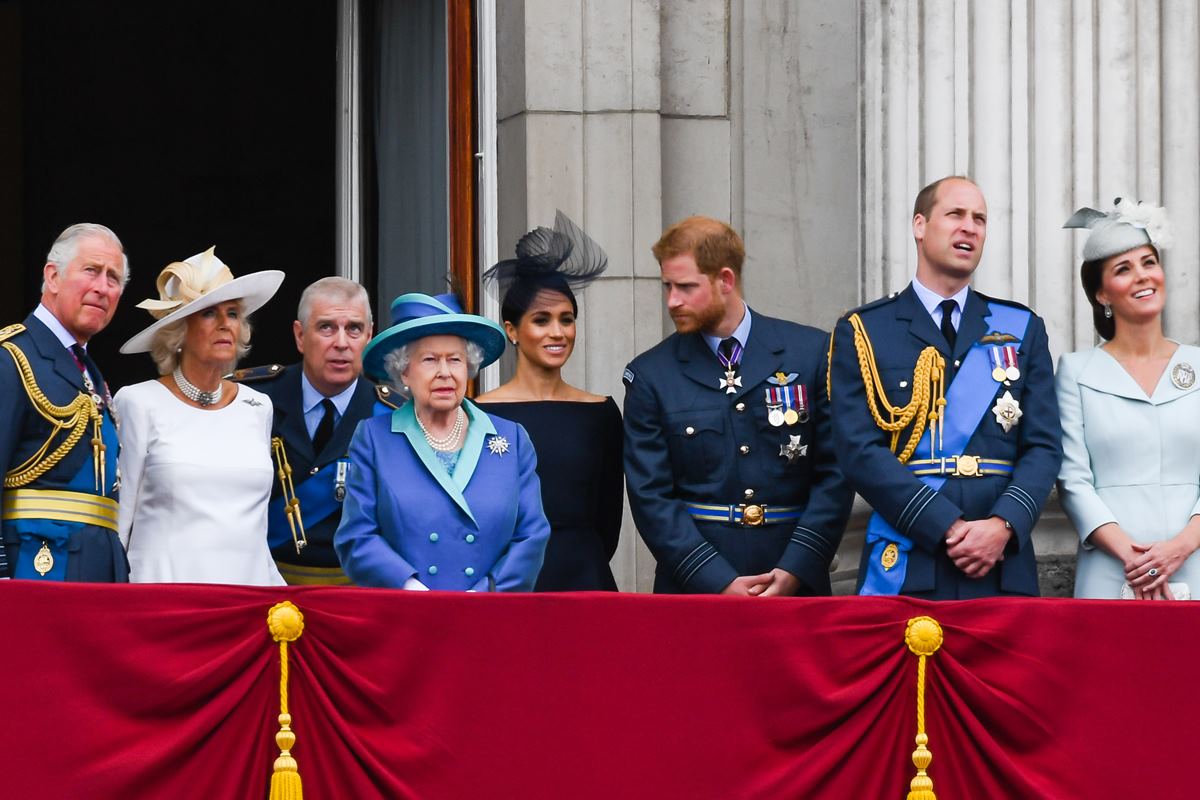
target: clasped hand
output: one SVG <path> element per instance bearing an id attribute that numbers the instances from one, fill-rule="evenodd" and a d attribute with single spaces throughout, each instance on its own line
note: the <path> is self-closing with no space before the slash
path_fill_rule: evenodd
<path id="1" fill-rule="evenodd" d="M 769 572 L 757 575 L 736 577 L 720 594 L 737 596 L 754 597 L 789 596 L 797 594 L 800 588 L 800 581 L 796 576 L 789 572 L 780 568 L 775 568 Z"/>
<path id="2" fill-rule="evenodd" d="M 966 521 L 961 519 L 955 521 L 947 532 L 945 539 L 948 558 L 970 578 L 981 578 L 987 575 L 999 560 L 1003 560 L 1003 553 L 1012 533 L 1002 518 L 993 516 L 986 519 Z"/>

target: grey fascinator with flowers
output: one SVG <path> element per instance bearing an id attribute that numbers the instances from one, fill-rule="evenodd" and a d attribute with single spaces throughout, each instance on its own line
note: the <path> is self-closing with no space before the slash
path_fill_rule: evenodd
<path id="1" fill-rule="evenodd" d="M 1169 220 L 1165 208 L 1154 206 L 1144 202 L 1119 197 L 1114 200 L 1114 208 L 1107 212 L 1085 207 L 1080 209 L 1064 224 L 1064 228 L 1085 228 L 1091 231 L 1085 243 L 1082 256 L 1084 261 L 1098 261 L 1146 245 L 1153 245 L 1160 253 L 1173 245 Z"/>

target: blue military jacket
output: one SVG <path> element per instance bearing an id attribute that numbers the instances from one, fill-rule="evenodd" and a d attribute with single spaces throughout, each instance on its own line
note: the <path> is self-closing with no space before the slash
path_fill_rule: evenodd
<path id="1" fill-rule="evenodd" d="M 1027 326 L 1017 346 L 1020 379 L 1003 382 L 988 379 L 979 384 L 987 409 L 962 454 L 1014 462 L 1011 474 L 949 478 L 934 492 L 900 462 L 890 448 L 890 435 L 878 426 L 869 409 L 852 326 L 844 317 L 835 328 L 831 357 L 833 424 L 838 456 L 848 480 L 882 518 L 913 543 L 901 592 L 939 598 L 975 597 L 1006 593 L 1038 595 L 1037 568 L 1030 535 L 1058 472 L 1062 456 L 1061 433 L 1052 366 L 1044 323 L 1030 311 Z M 1019 304 L 993 300 L 971 290 L 964 305 L 953 352 L 912 288 L 857 309 L 868 335 L 887 400 L 894 406 L 905 406 L 912 396 L 915 365 L 922 350 L 933 345 L 945 358 L 949 386 L 971 347 L 1005 343 L 1007 331 L 988 330 L 988 303 L 1001 303 L 1029 311 Z M 972 580 L 954 566 L 945 553 L 944 536 L 955 519 L 976 520 L 995 515 L 1009 522 L 1014 532 L 1003 559 L 986 577 Z M 1012 395 L 1022 412 L 1017 424 L 1006 432 L 991 409 L 1006 392 Z M 866 547 L 860 572 L 860 585 L 873 549 Z M 923 451 L 912 458 L 930 457 Z"/>
<path id="2" fill-rule="evenodd" d="M 418 428 L 411 401 L 389 415 L 375 416 L 361 423 L 351 442 L 349 479 L 342 519 L 334 540 L 344 570 L 354 582 L 362 586 L 401 587 L 412 577 L 431 589 L 460 590 L 531 591 L 541 567 L 550 529 L 542 508 L 540 484 L 536 472 L 536 454 L 525 430 L 516 423 L 486 414 L 468 401 L 463 402 L 471 424 L 452 476 L 448 474 Z"/>
<path id="3" fill-rule="evenodd" d="M 8 352 L 0 352 L 0 463 L 6 473 L 27 462 L 46 442 L 52 427 L 32 406 L 14 359 Z M 25 355 L 39 390 L 55 405 L 68 405 L 86 390 L 82 371 L 72 356 L 47 326 L 32 314 L 24 320 L 24 331 L 6 339 Z M 56 559 L 66 570 L 54 569 L 44 578 L 79 581 L 126 581 L 129 567 L 116 532 L 94 525 L 47 522 L 52 527 L 70 526 L 70 530 L 61 530 L 65 559 L 56 555 Z M 96 491 L 92 425 L 88 426 L 82 437 L 54 467 L 25 485 L 26 489 L 61 490 L 104 495 L 115 500 L 117 496 L 117 439 L 115 423 L 106 404 L 103 428 L 105 485 L 102 492 Z M 28 557 L 30 535 L 23 537 L 19 528 L 29 527 L 22 522 L 4 521 L 2 525 L 4 549 L 10 576 L 18 567 L 18 560 Z M 65 437 L 60 433 L 51 441 L 50 452 L 54 451 Z M 37 579 L 24 564 L 18 575 Z"/>
<path id="4" fill-rule="evenodd" d="M 321 481 L 321 490 L 333 494 L 336 461 L 347 456 L 352 435 L 361 421 L 377 413 L 375 387 L 364 377 L 359 378 L 345 413 L 338 421 L 331 438 L 320 453 L 315 453 L 306 425 L 302 405 L 302 364 L 294 364 L 276 371 L 276 376 L 260 382 L 251 378 L 255 387 L 272 398 L 274 413 L 272 435 L 282 439 L 297 491 L 302 483 L 315 477 Z M 320 567 L 336 567 L 339 563 L 333 544 L 333 537 L 341 518 L 341 503 L 337 503 L 333 511 L 321 520 L 303 516 L 308 544 L 298 554 L 288 528 L 285 539 L 279 541 L 279 532 L 272 530 L 272 551 L 275 559 L 284 563 Z M 279 502 L 281 489 L 277 479 L 272 487 L 271 503 Z M 300 511 L 304 516 L 303 502 Z"/>
<path id="5" fill-rule="evenodd" d="M 700 334 L 674 334 L 630 363 L 625 373 L 625 470 L 631 510 L 638 530 L 657 559 L 659 573 L 671 576 L 671 584 L 690 592 L 719 592 L 744 570 L 764 572 L 778 566 L 797 576 L 812 594 L 830 593 L 828 569 L 842 535 L 852 498 L 833 453 L 825 389 L 826 333 L 810 327 L 755 314 L 739 369 L 741 384 L 732 395 L 719 385 L 724 369 Z M 792 505 L 801 508 L 799 521 L 787 523 L 780 546 L 769 551 L 771 563 L 739 558 L 740 538 L 751 544 L 773 535 L 766 528 L 743 528 L 731 523 L 697 522 L 688 512 L 687 503 Z M 796 376 L 790 382 L 804 386 L 811 405 L 807 421 L 775 427 L 769 423 L 766 392 L 777 373 Z M 791 443 L 796 436 L 805 452 L 790 459 L 780 452 Z"/>

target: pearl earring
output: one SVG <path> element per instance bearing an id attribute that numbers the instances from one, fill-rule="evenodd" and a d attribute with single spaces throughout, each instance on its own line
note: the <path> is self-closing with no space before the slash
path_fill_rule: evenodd
<path id="1" fill-rule="evenodd" d="M 1104 308 L 1104 316 L 1110 320 L 1113 316 L 1111 305 L 1105 303 Z"/>

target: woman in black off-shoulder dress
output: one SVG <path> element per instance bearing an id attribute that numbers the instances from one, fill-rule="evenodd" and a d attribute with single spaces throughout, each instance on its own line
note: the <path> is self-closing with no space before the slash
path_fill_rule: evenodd
<path id="1" fill-rule="evenodd" d="M 503 325 L 518 354 L 514 379 L 475 400 L 485 411 L 524 425 L 537 453 L 544 509 L 551 526 L 551 535 L 535 591 L 617 590 L 609 563 L 617 547 L 623 514 L 623 426 L 615 400 L 571 387 L 560 374 L 574 347 L 578 309 L 574 293 L 599 275 L 607 264 L 604 252 L 560 211 L 553 230 L 541 226 L 525 235 L 517 245 L 517 257 L 494 265 L 483 277 L 500 285 Z"/>

